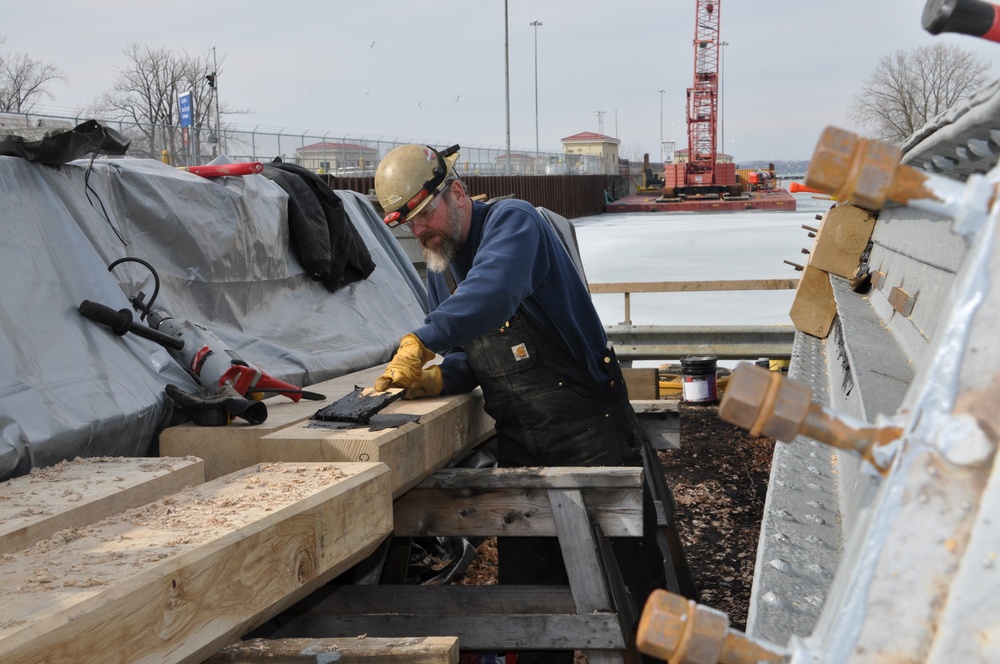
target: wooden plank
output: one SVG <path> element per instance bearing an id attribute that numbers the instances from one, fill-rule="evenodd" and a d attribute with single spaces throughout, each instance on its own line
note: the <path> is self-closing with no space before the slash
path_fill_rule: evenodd
<path id="1" fill-rule="evenodd" d="M 560 546 L 577 612 L 586 613 L 614 610 L 604 576 L 598 560 L 587 509 L 581 490 L 550 490 L 549 495 Z"/>
<path id="2" fill-rule="evenodd" d="M 680 449 L 681 442 L 680 433 L 681 427 L 680 423 L 679 400 L 667 400 L 635 400 L 631 402 L 640 424 L 644 438 L 649 442 L 653 449 L 660 450 Z"/>
<path id="3" fill-rule="evenodd" d="M 798 283 L 798 279 L 759 279 L 753 280 L 682 281 L 659 282 L 590 283 L 589 287 L 592 294 L 603 293 L 673 292 L 694 292 L 744 290 L 788 290 L 795 289 Z"/>
<path id="4" fill-rule="evenodd" d="M 280 639 L 276 640 L 254 639 L 230 645 L 206 660 L 204 664 L 256 664 L 262 662 L 273 664 L 315 664 L 323 662 L 336 662 L 340 664 L 394 664 L 398 662 L 409 664 L 457 664 L 460 658 L 458 638 L 450 636 L 390 638 L 371 638 L 362 635 L 348 638 L 319 639 L 315 638 Z"/>
<path id="5" fill-rule="evenodd" d="M 569 489 L 582 488 L 637 489 L 642 486 L 642 469 L 637 467 L 614 466 L 602 467 L 525 467 L 488 469 L 452 468 L 439 470 L 418 485 L 419 489 Z"/>
<path id="6" fill-rule="evenodd" d="M 98 652 L 102 661 L 156 662 L 199 662 L 369 555 L 392 529 L 388 469 L 382 464 L 321 464 L 264 464 L 176 493 L 146 506 L 111 517 L 64 537 L 56 536 L 0 558 L 0 662 L 91 662 Z"/>
<path id="7" fill-rule="evenodd" d="M 405 638 L 408 634 L 457 636 L 462 649 L 482 650 L 565 649 L 592 649 L 624 650 L 626 646 L 616 613 L 569 614 L 543 614 L 499 615 L 480 614 L 464 615 L 388 614 L 339 616 L 319 615 L 297 616 L 283 622 L 272 638 L 299 638 L 303 635 L 326 638 L 346 637 L 363 634 L 368 637 L 391 638 Z"/>
<path id="8" fill-rule="evenodd" d="M 828 211 L 824 216 L 810 254 L 809 265 L 829 273 L 849 279 L 854 276 L 860 263 L 860 258 L 866 247 L 874 229 L 876 216 L 870 212 L 849 204 L 839 204 Z"/>
<path id="9" fill-rule="evenodd" d="M 804 271 L 790 311 L 790 317 L 796 329 L 819 338 L 826 338 L 829 333 L 836 311 L 836 303 L 834 297 L 829 275 L 825 272 L 812 266 L 807 266 Z"/>
<path id="10" fill-rule="evenodd" d="M 397 401 L 388 405 L 381 413 L 419 415 L 419 422 L 411 422 L 397 428 L 370 431 L 368 427 L 334 430 L 306 421 L 295 424 L 236 448 L 232 444 L 226 445 L 225 455 L 252 458 L 257 462 L 276 461 L 378 461 L 387 464 L 390 470 L 393 496 L 397 497 L 465 451 L 485 441 L 493 432 L 493 420 L 484 412 L 481 390 L 475 392 L 433 398 Z M 222 450 L 216 449 L 213 454 L 223 454 Z"/>
<path id="11" fill-rule="evenodd" d="M 627 387 L 630 400 L 655 400 L 659 398 L 659 387 L 658 372 L 656 368 L 622 368 L 623 377 Z"/>
<path id="12" fill-rule="evenodd" d="M 467 615 L 475 613 L 484 613 L 492 615 L 513 614 L 574 613 L 576 609 L 569 586 L 495 585 L 484 586 L 464 585 L 443 585 L 437 586 L 390 584 L 386 585 L 327 585 L 311 595 L 282 615 L 350 615 L 387 613 L 441 615 Z"/>
<path id="13" fill-rule="evenodd" d="M 493 432 L 493 420 L 484 412 L 481 390 L 470 393 L 391 403 L 382 413 L 419 414 L 421 422 L 375 432 L 368 431 L 368 427 L 336 430 L 311 426 L 310 417 L 324 406 L 324 402 L 294 403 L 286 399 L 273 406 L 270 399 L 268 420 L 259 426 L 234 424 L 223 427 L 200 427 L 190 424 L 170 428 L 161 434 L 160 452 L 175 455 L 196 454 L 205 460 L 208 480 L 257 463 L 285 461 L 383 461 L 391 468 L 394 484 L 394 495 L 399 495 L 421 479 L 444 465 L 462 451 L 483 441 Z M 382 372 L 382 366 L 338 378 L 309 388 L 324 393 L 331 402 L 351 392 L 355 385 L 370 385 Z"/>
<path id="14" fill-rule="evenodd" d="M 95 457 L 61 462 L 53 466 L 33 469 L 29 475 L 12 479 L 0 485 L 0 555 L 24 548 L 63 529 L 83 527 L 124 510 L 137 507 L 205 481 L 204 461 L 193 457 L 179 458 L 151 458 Z"/>
<path id="15" fill-rule="evenodd" d="M 383 373 L 385 365 L 381 365 L 308 386 L 308 390 L 320 393 L 328 397 L 323 401 L 302 400 L 295 402 L 283 396 L 277 396 L 266 399 L 268 414 L 265 423 L 253 425 L 243 420 L 237 420 L 227 426 L 209 427 L 186 423 L 167 428 L 160 434 L 159 447 L 161 456 L 171 456 L 180 457 L 194 455 L 204 459 L 206 464 L 206 480 L 212 480 L 263 460 L 239 453 L 245 446 L 255 443 L 262 437 L 308 418 L 325 405 L 351 392 L 356 385 L 372 385 L 377 377 Z"/>
<path id="16" fill-rule="evenodd" d="M 548 494 L 555 484 L 559 488 L 580 488 L 592 521 L 601 525 L 607 535 L 635 537 L 642 535 L 642 507 L 641 468 L 599 467 L 595 468 L 449 469 L 435 474 L 432 479 L 399 498 L 394 505 L 394 535 L 399 536 L 458 535 L 467 536 L 557 536 L 556 524 Z M 596 486 L 586 486 L 589 479 Z M 426 488 L 441 485 L 449 488 Z"/>

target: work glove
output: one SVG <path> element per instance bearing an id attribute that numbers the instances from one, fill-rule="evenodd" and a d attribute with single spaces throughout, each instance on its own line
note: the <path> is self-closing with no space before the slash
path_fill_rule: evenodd
<path id="1" fill-rule="evenodd" d="M 434 357 L 434 353 L 426 348 L 418 337 L 413 333 L 403 336 L 398 349 L 382 375 L 376 379 L 374 387 L 376 391 L 383 391 L 393 386 L 404 388 L 414 387 L 420 382 L 423 365 Z"/>
<path id="2" fill-rule="evenodd" d="M 410 387 L 404 389 L 403 396 L 404 399 L 413 399 L 440 396 L 443 386 L 443 381 L 440 366 L 436 365 L 432 365 L 422 370 L 421 374 L 417 382 Z"/>

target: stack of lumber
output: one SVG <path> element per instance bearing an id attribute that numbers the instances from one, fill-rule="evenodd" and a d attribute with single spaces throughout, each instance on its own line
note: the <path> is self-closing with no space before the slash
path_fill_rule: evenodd
<path id="1" fill-rule="evenodd" d="M 391 403 L 383 412 L 416 415 L 417 421 L 374 432 L 363 426 L 336 430 L 313 424 L 310 417 L 326 403 L 269 398 L 267 422 L 257 426 L 237 422 L 223 427 L 176 426 L 161 433 L 159 458 L 94 458 L 63 462 L 0 485 L 0 662 L 211 662 L 312 661 L 329 655 L 344 662 L 397 660 L 449 664 L 459 659 L 456 637 L 238 640 L 370 556 L 393 533 L 393 500 L 493 434 L 493 420 L 483 412 L 481 392 Z M 374 381 L 383 368 L 377 367 L 309 387 L 332 401 Z"/>
<path id="2" fill-rule="evenodd" d="M 392 504 L 388 468 L 382 463 L 262 463 L 205 483 L 203 461 L 191 458 L 105 458 L 68 461 L 0 485 L 0 662 L 201 662 L 371 554 L 392 531 Z"/>

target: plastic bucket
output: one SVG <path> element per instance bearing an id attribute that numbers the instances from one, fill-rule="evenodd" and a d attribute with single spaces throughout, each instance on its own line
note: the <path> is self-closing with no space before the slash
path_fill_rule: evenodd
<path id="1" fill-rule="evenodd" d="M 717 367 L 717 358 L 710 356 L 696 356 L 696 357 L 681 358 L 682 397 L 684 401 L 695 403 L 712 403 L 718 401 L 718 396 L 716 375 Z"/>

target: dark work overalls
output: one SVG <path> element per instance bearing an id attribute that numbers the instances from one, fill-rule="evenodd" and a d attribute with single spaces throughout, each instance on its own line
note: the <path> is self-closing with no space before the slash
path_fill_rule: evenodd
<path id="1" fill-rule="evenodd" d="M 500 467 L 541 466 L 606 466 L 641 465 L 638 447 L 641 439 L 636 416 L 629 403 L 619 364 L 610 348 L 602 358 L 609 378 L 603 386 L 571 354 L 556 327 L 546 320 L 539 320 L 545 313 L 529 314 L 524 304 L 508 322 L 465 345 L 466 354 L 483 391 L 486 411 L 496 420 L 498 462 Z M 499 584 L 520 584 L 565 585 L 568 581 L 556 538 L 498 538 Z M 643 547 L 656 545 L 634 538 L 611 539 L 624 577 L 640 613 L 648 593 L 663 585 L 663 566 L 657 550 L 642 551 Z M 547 653 L 545 661 L 572 661 L 572 653 Z M 538 661 L 526 652 L 519 655 L 519 661 Z"/>

